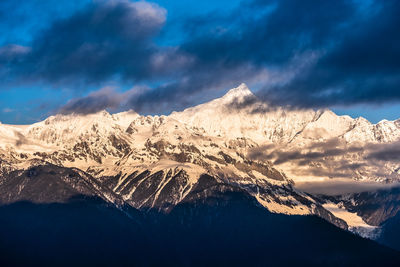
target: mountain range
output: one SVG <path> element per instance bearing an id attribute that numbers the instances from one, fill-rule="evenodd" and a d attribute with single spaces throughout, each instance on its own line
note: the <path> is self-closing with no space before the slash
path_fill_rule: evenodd
<path id="1" fill-rule="evenodd" d="M 19 239 L 26 247 L 21 249 L 20 244 L 0 244 L 10 257 L 20 250 L 29 258 L 50 264 L 59 263 L 60 255 L 48 257 L 44 254 L 30 252 L 35 245 L 29 241 L 41 239 L 38 233 L 47 232 L 40 245 L 51 250 L 54 233 L 62 233 L 63 249 L 89 261 L 93 260 L 90 255 L 106 250 L 97 260 L 107 262 L 131 263 L 126 256 L 133 250 L 138 264 L 160 263 L 163 257 L 178 265 L 205 264 L 211 259 L 216 263 L 248 263 L 248 253 L 256 255 L 251 262 L 260 266 L 268 262 L 276 264 L 291 264 L 299 261 L 312 264 L 333 263 L 388 263 L 400 262 L 399 220 L 400 188 L 396 185 L 400 178 L 400 120 L 371 123 L 365 119 L 340 116 L 329 110 L 297 109 L 267 105 L 249 90 L 245 84 L 241 84 L 220 98 L 165 116 L 143 116 L 133 111 L 111 114 L 106 111 L 90 114 L 59 114 L 32 125 L 0 125 L 0 213 L 5 226 L 1 231 L 1 240 Z M 98 233 L 108 232 L 102 240 L 98 242 Z M 92 247 L 93 251 L 80 255 L 88 247 Z M 32 232 L 24 223 L 33 224 Z M 76 243 L 71 237 L 76 235 L 80 241 Z M 321 186 L 325 191 L 311 190 Z M 328 186 L 332 192 L 326 193 Z"/>

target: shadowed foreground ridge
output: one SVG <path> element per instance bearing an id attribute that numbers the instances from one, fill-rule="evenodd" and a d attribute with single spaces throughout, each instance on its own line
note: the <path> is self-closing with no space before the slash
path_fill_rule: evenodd
<path id="1" fill-rule="evenodd" d="M 249 264 L 254 265 L 318 264 L 339 265 L 368 265 L 395 264 L 400 262 L 400 253 L 371 241 L 342 230 L 315 216 L 290 216 L 270 213 L 259 206 L 252 197 L 232 188 L 227 188 L 222 191 L 208 191 L 206 198 L 189 196 L 187 201 L 178 205 L 168 214 L 154 212 L 145 214 L 136 210 L 132 210 L 122 212 L 98 198 L 77 196 L 64 203 L 36 204 L 29 202 L 17 202 L 0 207 L 0 251 L 2 265 L 77 265 L 147 265 L 156 264 L 181 266 L 186 265 L 224 264 L 237 265 Z"/>

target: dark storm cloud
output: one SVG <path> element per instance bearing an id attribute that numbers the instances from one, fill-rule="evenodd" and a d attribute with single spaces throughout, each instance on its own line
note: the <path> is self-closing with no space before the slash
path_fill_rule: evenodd
<path id="1" fill-rule="evenodd" d="M 225 87 L 231 88 L 238 86 L 238 81 L 248 79 L 254 75 L 259 70 L 257 70 L 250 66 L 242 66 L 237 68 L 213 70 L 211 68 L 195 71 L 188 65 L 184 71 L 183 69 L 181 78 L 176 81 L 165 83 L 157 87 L 145 91 L 141 94 L 131 97 L 129 101 L 129 105 L 139 112 L 147 112 L 151 113 L 176 111 L 188 106 L 198 103 L 198 99 L 204 98 L 204 94 L 211 94 Z M 197 66 L 197 63 L 192 63 L 191 66 Z"/>
<path id="2" fill-rule="evenodd" d="M 241 64 L 247 62 L 260 66 L 266 66 L 274 64 L 284 64 L 299 53 L 321 48 L 330 44 L 333 35 L 341 35 L 341 27 L 343 23 L 349 21 L 355 13 L 355 8 L 350 1 L 341 0 L 337 1 L 319 1 L 307 0 L 303 1 L 287 0 L 275 1 L 269 0 L 254 1 L 249 4 L 243 4 L 236 12 L 224 18 L 215 19 L 215 17 L 204 16 L 203 19 L 197 18 L 192 21 L 189 33 L 195 36 L 182 45 L 182 49 L 196 55 L 202 64 L 208 66 L 217 62 L 227 67 Z M 223 25 L 214 24 L 214 20 Z"/>
<path id="3" fill-rule="evenodd" d="M 336 31 L 337 21 L 351 16 L 353 10 L 352 6 L 340 1 L 335 4 L 327 1 L 321 2 L 314 15 L 315 19 L 302 19 L 298 12 L 305 14 L 314 5 L 312 1 L 304 1 L 301 6 L 294 2 L 292 6 L 287 2 L 265 1 L 265 3 L 255 2 L 251 5 L 245 4 L 231 14 L 225 16 L 215 13 L 188 19 L 184 24 L 184 30 L 187 37 L 176 52 L 190 59 L 190 63 L 185 65 L 180 75 L 175 82 L 163 85 L 150 91 L 138 98 L 132 99 L 131 103 L 135 110 L 141 111 L 143 107 L 150 103 L 152 109 L 159 107 L 161 103 L 178 108 L 192 104 L 186 100 L 196 94 L 236 86 L 242 82 L 250 84 L 271 82 L 270 72 L 283 77 L 273 77 L 277 82 L 286 78 L 286 74 L 281 74 L 280 69 L 287 64 L 289 69 L 298 67 L 292 65 L 292 61 L 299 61 L 297 54 L 301 52 L 308 53 L 310 49 L 327 42 L 326 38 Z M 248 99 L 240 103 L 233 102 L 231 108 L 243 108 L 254 103 L 255 99 Z M 322 20 L 322 16 L 327 16 L 329 21 L 312 27 L 313 20 Z M 272 108 L 259 105 L 251 112 L 264 112 Z M 305 33 L 299 30 L 303 27 L 310 32 Z M 325 15 L 321 14 L 320 10 L 325 10 Z M 292 15 L 292 20 L 284 21 Z M 342 9 L 338 13 L 336 9 Z"/>
<path id="4" fill-rule="evenodd" d="M 369 5 L 360 1 L 295 1 L 291 0 L 271 1 L 258 0 L 242 8 L 244 13 L 252 14 L 250 19 L 239 13 L 225 19 L 235 25 L 230 28 L 223 23 L 221 29 L 211 23 L 209 30 L 203 30 L 208 18 L 194 20 L 191 26 L 191 33 L 195 32 L 198 23 L 205 33 L 184 44 L 181 48 L 199 58 L 197 68 L 211 68 L 216 65 L 224 69 L 247 63 L 268 70 L 267 74 L 258 95 L 268 103 L 274 105 L 286 105 L 294 107 L 323 107 L 341 104 L 368 103 L 378 103 L 400 100 L 400 36 L 397 32 L 400 26 L 400 1 L 374 1 Z"/>
<path id="5" fill-rule="evenodd" d="M 106 109 L 110 111 L 110 112 L 124 110 L 128 110 L 131 106 L 130 101 L 138 96 L 145 94 L 145 92 L 149 91 L 149 88 L 144 86 L 136 86 L 126 91 L 122 92 L 118 90 L 118 88 L 110 86 L 107 86 L 91 93 L 84 97 L 80 97 L 72 99 L 66 104 L 57 110 L 57 113 L 65 114 L 69 114 L 73 113 L 78 114 L 86 114 L 95 113 Z"/>
<path id="6" fill-rule="evenodd" d="M 362 13 L 355 17 L 354 21 L 349 21 L 341 27 L 341 34 L 329 37 L 331 45 L 319 47 L 324 50 L 317 62 L 285 84 L 270 87 L 266 86 L 263 91 L 263 97 L 274 103 L 291 105 L 303 107 L 321 107 L 339 104 L 372 103 L 394 102 L 400 100 L 400 52 L 400 37 L 398 30 L 400 26 L 400 1 L 376 1 Z"/>
<path id="7" fill-rule="evenodd" d="M 111 87 L 105 87 L 100 90 L 90 94 L 88 96 L 71 100 L 59 110 L 59 113 L 64 114 L 74 113 L 79 114 L 88 114 L 93 113 L 110 108 L 115 108 L 119 107 L 122 101 L 122 96 L 118 93 Z"/>
<path id="8" fill-rule="evenodd" d="M 276 105 L 287 105 L 293 108 L 322 107 L 340 104 L 365 103 L 375 103 L 400 100 L 400 81 L 396 69 L 397 65 L 384 62 L 397 62 L 400 46 L 395 45 L 397 37 L 394 33 L 397 23 L 396 9 L 400 11 L 396 3 L 385 2 L 383 5 L 377 2 L 369 6 L 359 7 L 351 1 L 303 1 L 283 0 L 281 1 L 255 1 L 250 4 L 245 4 L 232 14 L 223 16 L 216 13 L 194 18 L 185 23 L 185 28 L 188 38 L 180 46 L 176 53 L 188 56 L 190 61 L 175 82 L 158 87 L 144 95 L 131 101 L 133 107 L 139 109 L 147 104 L 159 107 L 159 103 L 180 108 L 191 104 L 184 101 L 187 97 L 208 90 L 233 86 L 241 82 L 252 84 L 257 83 L 262 86 L 258 94 L 270 107 L 260 105 L 252 112 L 264 112 Z M 232 108 L 241 108 L 254 105 L 254 101 L 250 99 L 241 103 L 233 103 Z M 379 40 L 387 40 L 387 44 L 394 43 L 390 51 L 384 51 L 386 45 Z M 380 21 L 380 17 L 385 17 L 385 21 Z"/>
<path id="9" fill-rule="evenodd" d="M 122 101 L 137 111 L 163 112 L 182 108 L 195 103 L 196 96 L 231 87 L 243 82 L 260 87 L 257 95 L 270 105 L 286 105 L 293 108 L 320 107 L 344 104 L 367 103 L 379 103 L 400 100 L 400 36 L 397 32 L 400 25 L 400 2 L 393 0 L 382 1 L 266 0 L 245 1 L 231 13 L 217 12 L 189 18 L 182 18 L 181 42 L 174 47 L 165 47 L 162 40 L 155 41 L 161 30 L 169 31 L 166 25 L 166 11 L 159 6 L 145 2 L 119 1 L 95 1 L 71 15 L 51 23 L 48 28 L 35 35 L 29 48 L 23 53 L 15 53 L 8 49 L 0 50 L 0 74 L 3 80 L 24 83 L 40 82 L 54 85 L 103 84 L 116 79 L 126 86 L 138 82 L 156 85 Z M 119 105 L 102 94 L 74 100 L 61 109 L 70 112 L 75 108 L 81 111 L 88 105 L 86 112 Z M 264 112 L 262 106 L 253 112 Z M 94 107 L 97 100 L 99 105 Z"/>
<path id="10" fill-rule="evenodd" d="M 3 64 L 10 69 L 9 74 L 14 76 L 16 80 L 29 81 L 42 81 L 52 83 L 62 83 L 69 84 L 101 82 L 114 78 L 128 79 L 133 81 L 147 79 L 154 75 L 158 75 L 171 69 L 161 65 L 165 63 L 162 61 L 172 56 L 173 52 L 169 49 L 159 50 L 152 40 L 159 32 L 165 22 L 166 16 L 166 11 L 160 7 L 146 2 L 112 1 L 95 1 L 67 18 L 56 21 L 48 28 L 36 36 L 32 43 L 30 52 L 21 56 L 17 55 L 7 61 L 3 59 Z M 175 58 L 171 61 L 175 62 L 179 59 Z"/>

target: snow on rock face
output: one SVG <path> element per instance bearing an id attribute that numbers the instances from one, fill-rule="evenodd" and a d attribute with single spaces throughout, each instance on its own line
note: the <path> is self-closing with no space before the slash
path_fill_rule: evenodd
<path id="1" fill-rule="evenodd" d="M 73 142 L 78 138 L 85 138 L 89 136 L 103 137 L 114 131 L 122 131 L 126 129 L 130 122 L 138 116 L 138 113 L 127 112 L 111 115 L 106 111 L 102 111 L 94 114 L 83 115 L 79 114 L 61 115 L 52 116 L 41 122 L 32 125 L 26 130 L 26 137 L 38 140 L 59 145 L 63 145 L 60 143 L 69 143 Z"/>
<path id="2" fill-rule="evenodd" d="M 330 110 L 287 110 L 280 108 L 269 108 L 264 104 L 257 102 L 256 98 L 246 86 L 243 84 L 238 87 L 230 90 L 225 96 L 207 103 L 190 108 L 180 112 L 174 112 L 169 117 L 184 123 L 190 127 L 204 130 L 204 134 L 209 136 L 226 139 L 247 138 L 255 142 L 257 146 L 274 146 L 283 153 L 296 153 L 300 151 L 307 151 L 311 157 L 315 157 L 316 153 L 326 153 L 327 158 L 305 158 L 299 164 L 295 162 L 285 162 L 277 167 L 284 170 L 292 179 L 319 179 L 339 177 L 348 177 L 360 180 L 369 179 L 380 181 L 398 179 L 391 174 L 395 166 L 384 166 L 360 167 L 369 164 L 363 159 L 368 156 L 368 151 L 361 151 L 363 146 L 367 147 L 370 144 L 375 144 L 395 142 L 400 139 L 400 128 L 398 122 L 382 121 L 375 125 L 363 118 L 352 119 L 348 116 L 338 116 Z M 333 147 L 327 147 L 335 139 L 337 144 Z M 273 159 L 268 156 L 269 151 L 265 151 L 267 159 Z M 347 166 L 338 171 L 338 166 Z M 359 164 L 360 168 L 356 168 Z"/>
<path id="3" fill-rule="evenodd" d="M 225 96 L 207 103 L 203 104 L 187 109 L 182 112 L 174 112 L 169 116 L 193 127 L 203 128 L 208 135 L 221 137 L 231 139 L 244 137 L 249 138 L 257 142 L 273 141 L 276 142 L 286 142 L 292 139 L 296 133 L 302 130 L 316 116 L 316 112 L 311 110 L 305 111 L 289 111 L 281 109 L 272 109 L 264 113 L 263 110 L 269 108 L 259 103 L 254 101 L 255 97 L 244 83 L 238 87 L 230 90 Z"/>
<path id="4" fill-rule="evenodd" d="M 31 164 L 32 159 L 43 160 L 60 166 L 77 168 L 108 184 L 113 191 L 135 207 L 158 208 L 166 209 L 182 200 L 197 182 L 200 176 L 205 173 L 214 177 L 222 183 L 238 186 L 256 198 L 260 203 L 271 211 L 292 214 L 323 214 L 333 216 L 321 206 L 316 208 L 317 203 L 310 197 L 292 188 L 292 178 L 319 177 L 326 178 L 333 169 L 337 173 L 337 166 L 347 163 L 355 167 L 363 153 L 357 151 L 341 155 L 333 152 L 355 144 L 384 143 L 394 142 L 400 139 L 400 121 L 382 121 L 375 125 L 362 118 L 354 119 L 347 116 L 339 116 L 328 110 L 289 110 L 281 108 L 271 108 L 260 102 L 244 83 L 220 98 L 167 116 L 142 116 L 133 111 L 111 114 L 105 111 L 85 115 L 73 114 L 52 116 L 41 122 L 25 127 L 5 125 L 0 125 L 0 154 L 4 160 L 0 167 L 0 172 L 9 172 L 11 165 L 19 166 L 23 163 Z M 323 159 L 315 158 L 319 149 L 316 144 L 327 144 L 333 139 L 338 140 L 330 151 L 332 156 Z M 270 162 L 276 160 L 269 154 L 268 145 L 278 149 L 290 160 L 276 166 Z M 377 179 L 372 173 L 373 169 L 363 168 L 354 170 L 357 175 L 350 178 L 365 179 Z M 312 152 L 312 160 L 299 166 L 295 161 L 297 156 L 293 152 Z M 399 176 L 394 165 L 383 163 L 376 167 L 380 172 L 390 170 L 395 178 Z M 261 157 L 249 158 L 249 151 L 257 149 Z M 301 170 L 300 174 L 292 172 Z M 323 163 L 329 162 L 331 167 Z M 169 191 L 172 197 L 167 197 Z"/>
<path id="5" fill-rule="evenodd" d="M 118 113 L 112 115 L 113 120 L 119 125 L 123 128 L 125 129 L 129 126 L 131 122 L 140 116 L 139 114 L 132 110 L 127 111 Z"/>
<path id="6" fill-rule="evenodd" d="M 400 129 L 398 125 L 395 122 L 391 121 L 384 120 L 377 123 L 374 127 L 374 132 L 376 140 L 387 143 L 388 142 L 392 142 L 397 141 L 399 136 L 400 136 Z"/>
<path id="7" fill-rule="evenodd" d="M 250 90 L 247 86 L 247 85 L 243 83 L 238 86 L 238 87 L 231 89 L 220 99 L 222 103 L 229 104 L 233 102 L 234 101 L 238 101 L 236 102 L 242 103 L 248 99 L 249 98 L 255 97 L 255 96 Z"/>
<path id="8" fill-rule="evenodd" d="M 354 212 L 349 212 L 343 205 L 337 204 L 331 202 L 327 202 L 329 203 L 323 204 L 323 207 L 328 210 L 334 215 L 339 218 L 345 221 L 349 225 L 349 230 L 362 236 L 366 238 L 375 238 L 379 233 L 379 228 L 375 226 L 367 224 L 363 219 Z"/>
<path id="9" fill-rule="evenodd" d="M 317 119 L 308 123 L 301 133 L 297 138 L 301 138 L 299 137 L 310 139 L 313 141 L 319 141 L 328 139 L 342 135 L 349 131 L 352 125 L 353 119 L 348 116 L 338 116 L 330 110 L 326 110 L 321 112 L 321 113 Z"/>

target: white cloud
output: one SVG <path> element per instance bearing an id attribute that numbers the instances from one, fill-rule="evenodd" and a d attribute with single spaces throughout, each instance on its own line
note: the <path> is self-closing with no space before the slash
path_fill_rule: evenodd
<path id="1" fill-rule="evenodd" d="M 10 113 L 14 111 L 13 109 L 9 108 L 3 108 L 2 112 L 5 113 Z"/>

